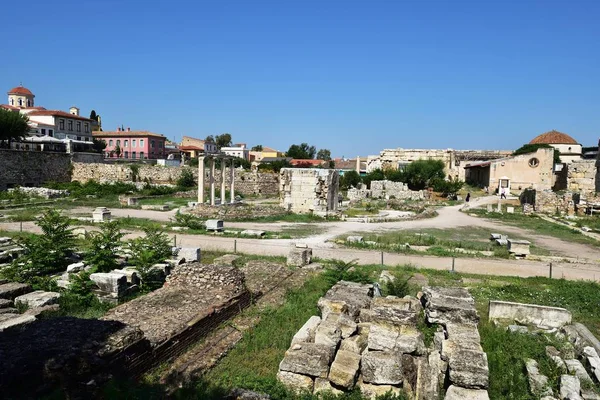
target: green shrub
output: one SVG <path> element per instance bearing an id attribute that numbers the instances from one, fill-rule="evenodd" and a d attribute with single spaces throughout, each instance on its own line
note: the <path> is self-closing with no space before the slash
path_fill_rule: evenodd
<path id="1" fill-rule="evenodd" d="M 186 168 L 182 170 L 182 171 L 179 178 L 177 180 L 176 184 L 178 188 L 183 189 L 188 189 L 194 187 L 196 184 L 193 174 L 191 169 L 187 168 Z"/>
<path id="2" fill-rule="evenodd" d="M 120 223 L 117 221 L 110 221 L 102 224 L 99 232 L 90 232 L 90 248 L 85 257 L 85 261 L 99 272 L 108 272 L 119 267 L 116 252 L 119 246 L 123 244 L 121 240 L 125 234 L 120 231 Z"/>
<path id="3" fill-rule="evenodd" d="M 162 271 L 153 268 L 153 265 L 164 261 L 172 256 L 172 249 L 168 236 L 157 229 L 151 228 L 144 229 L 145 237 L 134 239 L 128 243 L 132 253 L 132 255 L 129 261 L 136 269 L 140 274 L 142 292 L 149 292 L 162 286 L 163 282 Z"/>
<path id="4" fill-rule="evenodd" d="M 191 229 L 198 230 L 204 230 L 205 226 L 202 219 L 192 214 L 184 214 L 179 212 L 179 209 L 174 216 L 173 220 L 178 226 L 182 226 L 187 227 Z"/>
<path id="5" fill-rule="evenodd" d="M 409 281 L 410 277 L 408 278 L 404 277 L 399 274 L 394 274 L 394 280 L 389 280 L 385 285 L 385 294 L 390 296 L 403 297 L 410 294 L 410 289 L 408 281 Z"/>
<path id="6" fill-rule="evenodd" d="M 333 285 L 341 280 L 362 283 L 371 283 L 372 279 L 366 271 L 357 268 L 357 259 L 349 262 L 345 262 L 341 260 L 328 260 L 325 262 L 327 267 L 323 275 L 330 285 Z"/>

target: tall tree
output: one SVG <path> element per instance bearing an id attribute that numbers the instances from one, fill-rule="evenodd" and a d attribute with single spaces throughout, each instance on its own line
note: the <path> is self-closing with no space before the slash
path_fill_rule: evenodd
<path id="1" fill-rule="evenodd" d="M 213 136 L 212 135 L 208 135 L 205 139 L 205 142 L 210 143 L 215 143 L 215 140 Z"/>
<path id="2" fill-rule="evenodd" d="M 219 149 L 223 147 L 227 147 L 231 146 L 232 142 L 232 139 L 230 134 L 228 133 L 224 133 L 215 137 L 215 142 Z"/>
<path id="3" fill-rule="evenodd" d="M 317 153 L 316 158 L 320 160 L 330 161 L 331 159 L 331 154 L 330 150 L 326 149 L 320 149 Z"/>
<path id="4" fill-rule="evenodd" d="M 299 145 L 295 144 L 291 145 L 287 152 L 287 156 L 296 159 L 314 159 L 316 152 L 316 146 L 310 146 L 306 143 L 302 143 Z"/>
<path id="5" fill-rule="evenodd" d="M 6 140 L 9 141 L 19 139 L 25 137 L 29 131 L 28 121 L 29 121 L 27 116 L 16 111 L 13 111 L 0 108 L 0 141 Z"/>
<path id="6" fill-rule="evenodd" d="M 251 148 L 251 151 L 261 151 L 263 150 L 263 146 L 261 145 L 256 145 Z"/>
<path id="7" fill-rule="evenodd" d="M 91 110 L 90 117 L 88 118 L 95 121 L 99 120 L 96 118 L 98 117 L 95 110 Z"/>
<path id="8" fill-rule="evenodd" d="M 93 138 L 93 147 L 96 152 L 100 153 L 104 152 L 103 151 L 107 146 L 106 142 L 105 141 L 101 139 Z"/>

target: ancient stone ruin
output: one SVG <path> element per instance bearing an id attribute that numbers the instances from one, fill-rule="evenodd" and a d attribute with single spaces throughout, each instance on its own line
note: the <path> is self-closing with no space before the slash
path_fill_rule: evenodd
<path id="1" fill-rule="evenodd" d="M 339 176 L 337 171 L 332 169 L 300 168 L 283 168 L 280 172 L 280 205 L 287 211 L 297 213 L 312 213 L 322 216 L 332 215 L 337 214 L 339 198 Z"/>
<path id="2" fill-rule="evenodd" d="M 425 195 L 423 191 L 411 191 L 406 183 L 384 180 L 380 181 L 371 181 L 369 190 L 365 184 L 359 184 L 357 188 L 350 188 L 347 194 L 349 201 L 358 201 L 371 198 L 374 199 L 386 199 L 409 200 L 421 200 L 425 199 Z"/>
<path id="3" fill-rule="evenodd" d="M 322 316 L 312 316 L 296 334 L 279 367 L 278 379 L 291 390 L 315 393 L 326 391 L 339 394 L 358 388 L 365 397 L 373 398 L 388 392 L 395 394 L 403 392 L 416 399 L 439 399 L 442 388 L 446 387 L 446 399 L 487 399 L 488 375 L 487 357 L 481 347 L 477 328 L 478 318 L 473 299 L 465 289 L 425 287 L 420 300 L 412 297 L 374 297 L 373 286 L 340 281 L 317 302 Z M 430 323 L 440 324 L 432 344 L 427 348 L 418 326 L 425 316 Z"/>

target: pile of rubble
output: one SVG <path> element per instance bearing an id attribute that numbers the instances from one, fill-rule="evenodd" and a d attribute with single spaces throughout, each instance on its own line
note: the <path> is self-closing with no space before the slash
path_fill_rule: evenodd
<path id="1" fill-rule="evenodd" d="M 47 199 L 59 198 L 64 197 L 68 197 L 70 193 L 66 190 L 60 190 L 52 189 L 41 187 L 21 187 L 13 189 L 8 189 L 8 192 L 17 191 L 25 194 L 30 196 L 39 197 Z"/>
<path id="2" fill-rule="evenodd" d="M 24 249 L 14 242 L 11 238 L 7 237 L 0 237 L 0 270 L 10 264 L 14 260 L 24 253 L 26 249 Z"/>
<path id="3" fill-rule="evenodd" d="M 364 396 L 371 398 L 390 392 L 397 395 L 403 392 L 414 398 L 425 399 L 437 399 L 445 382 L 450 382 L 445 399 L 487 399 L 488 373 L 487 358 L 480 345 L 477 327 L 478 318 L 472 298 L 465 289 L 425 288 L 420 301 L 412 297 L 373 297 L 373 286 L 341 281 L 330 289 L 318 303 L 322 316 L 312 316 L 292 339 L 292 343 L 279 367 L 278 379 L 291 390 L 315 393 L 326 391 L 340 394 L 358 387 Z M 423 334 L 418 330 L 418 322 L 423 316 L 422 301 L 425 305 L 427 319 L 444 327 L 436 335 L 436 340 L 429 348 L 425 347 Z"/>

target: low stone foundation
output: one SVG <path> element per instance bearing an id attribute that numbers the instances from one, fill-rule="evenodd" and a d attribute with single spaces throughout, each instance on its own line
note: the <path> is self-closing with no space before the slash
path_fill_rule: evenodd
<path id="1" fill-rule="evenodd" d="M 286 214 L 285 210 L 278 206 L 262 205 L 252 205 L 240 203 L 241 204 L 236 204 L 217 206 L 212 206 L 204 204 L 197 204 L 191 212 L 193 214 L 203 218 L 211 219 L 228 220 L 249 219 L 274 216 L 281 216 Z"/>

